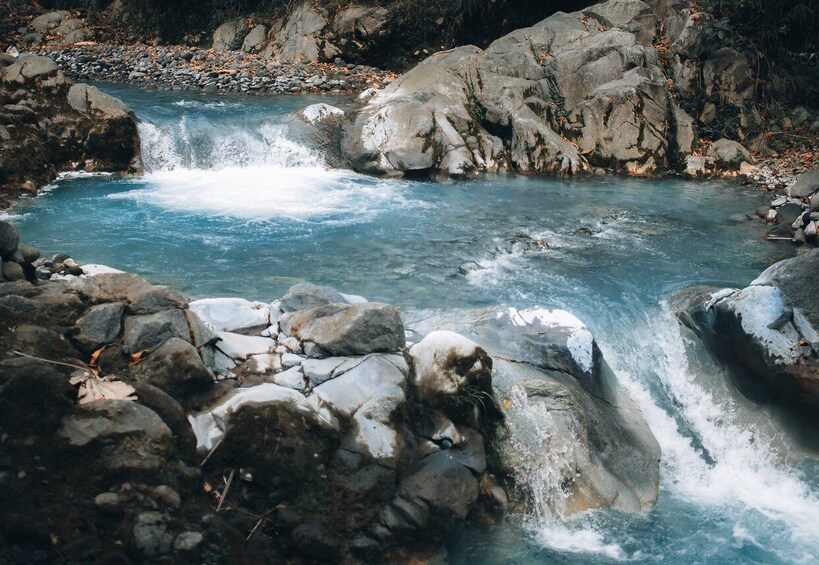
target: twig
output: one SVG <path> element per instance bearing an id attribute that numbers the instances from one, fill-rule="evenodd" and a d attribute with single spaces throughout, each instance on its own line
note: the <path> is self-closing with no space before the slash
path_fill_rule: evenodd
<path id="1" fill-rule="evenodd" d="M 86 367 L 79 365 L 55 361 L 31 355 L 20 352 L 15 350 L 12 353 L 20 356 L 56 365 L 64 366 L 76 369 L 79 369 L 87 372 L 92 373 L 90 369 Z"/>
<path id="2" fill-rule="evenodd" d="M 262 523 L 264 521 L 269 520 L 267 517 L 275 508 L 266 512 L 260 516 L 257 522 L 248 535 L 245 541 L 249 541 L 252 536 Z"/>
<path id="3" fill-rule="evenodd" d="M 208 453 L 201 463 L 200 464 L 200 468 L 203 468 L 204 466 L 213 454 L 221 444 L 224 438 L 224 436 L 222 436 L 219 440 Z"/>
<path id="4" fill-rule="evenodd" d="M 223 504 L 229 492 L 235 473 L 235 469 L 232 469 L 230 474 L 226 483 L 225 489 L 223 491 L 216 509 L 217 514 L 221 509 Z"/>

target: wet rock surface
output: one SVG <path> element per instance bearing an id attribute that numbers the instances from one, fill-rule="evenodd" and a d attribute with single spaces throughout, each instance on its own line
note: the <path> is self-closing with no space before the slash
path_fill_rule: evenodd
<path id="1" fill-rule="evenodd" d="M 675 300 L 679 320 L 697 334 L 713 357 L 722 363 L 741 367 L 749 377 L 739 383 L 744 393 L 753 399 L 762 402 L 780 398 L 807 417 L 815 421 L 815 409 L 819 399 L 819 315 L 815 281 L 819 270 L 819 251 L 815 249 L 772 265 L 747 287 L 740 289 L 699 288 L 680 293 Z"/>
<path id="2" fill-rule="evenodd" d="M 271 305 L 228 298 L 192 302 L 171 289 L 98 265 L 82 266 L 62 253 L 37 267 L 23 261 L 24 280 L 0 283 L 0 427 L 4 448 L 0 456 L 0 538 L 13 562 L 61 558 L 107 560 L 245 560 L 270 563 L 339 560 L 375 562 L 435 554 L 447 533 L 464 522 L 501 520 L 511 501 L 527 505 L 526 491 L 514 473 L 533 451 L 519 454 L 516 410 L 502 401 L 515 384 L 496 391 L 497 362 L 480 343 L 449 331 L 435 332 L 406 347 L 403 323 L 396 309 L 322 287 L 299 284 Z M 649 509 L 657 491 L 651 480 L 657 464 L 640 432 L 639 418 L 622 398 L 616 401 L 596 381 L 602 359 L 581 327 L 547 325 L 532 330 L 515 329 L 507 351 L 537 371 L 557 367 L 566 388 L 594 419 L 573 466 L 591 475 L 578 483 L 573 509 L 611 506 L 631 510 Z M 2 223 L 7 255 L 15 256 L 20 245 L 15 233 Z M 623 443 L 632 443 L 642 468 L 618 455 Z M 46 508 L 36 503 L 44 495 L 51 500 Z M 513 324 L 507 312 L 500 325 Z"/>

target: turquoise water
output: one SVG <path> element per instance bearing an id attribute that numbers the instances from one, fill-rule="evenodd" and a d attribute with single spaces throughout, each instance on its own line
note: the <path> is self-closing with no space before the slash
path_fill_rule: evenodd
<path id="1" fill-rule="evenodd" d="M 375 179 L 324 168 L 319 154 L 291 139 L 287 116 L 307 103 L 329 99 L 197 97 L 187 93 L 160 93 L 108 87 L 138 113 L 147 175 L 131 179 L 95 176 L 63 179 L 39 197 L 25 201 L 10 212 L 25 241 L 50 252 L 68 251 L 81 262 L 94 262 L 140 273 L 155 282 L 171 284 L 195 297 L 234 296 L 271 301 L 296 282 L 308 280 L 410 309 L 493 305 L 561 307 L 573 312 L 591 328 L 619 379 L 637 401 L 663 449 L 661 494 L 656 509 L 643 515 L 598 510 L 573 519 L 559 516 L 538 524 L 514 515 L 502 527 L 470 527 L 450 540 L 450 556 L 455 563 L 724 562 L 811 562 L 819 559 L 819 486 L 816 463 L 790 448 L 775 420 L 735 394 L 695 341 L 682 333 L 664 301 L 673 291 L 694 284 L 744 286 L 770 264 L 793 253 L 792 248 L 764 242 L 762 224 L 742 217 L 764 202 L 764 195 L 729 184 L 611 178 L 567 181 L 510 176 L 486 177 L 476 181 L 442 183 Z M 458 266 L 471 260 L 482 268 L 464 276 Z"/>

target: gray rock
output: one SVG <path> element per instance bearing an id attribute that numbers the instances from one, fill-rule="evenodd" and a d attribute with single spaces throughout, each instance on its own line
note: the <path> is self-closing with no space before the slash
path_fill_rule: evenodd
<path id="1" fill-rule="evenodd" d="M 2 70 L 2 76 L 3 80 L 9 83 L 16 83 L 23 84 L 33 79 L 42 78 L 52 75 L 61 75 L 58 67 L 54 61 L 46 57 L 35 55 L 23 55 L 18 58 L 16 62 Z M 65 82 L 64 77 L 60 82 Z"/>
<path id="2" fill-rule="evenodd" d="M 246 18 L 238 18 L 228 21 L 220 25 L 215 31 L 213 37 L 213 50 L 221 52 L 235 50 L 241 48 L 245 36 L 250 30 L 248 26 Z"/>
<path id="3" fill-rule="evenodd" d="M 422 336 L 437 328 L 469 336 L 492 356 L 492 385 L 495 397 L 508 399 L 503 408 L 506 426 L 498 443 L 502 458 L 523 493 L 528 490 L 532 473 L 549 472 L 556 482 L 569 487 L 572 508 L 612 507 L 635 511 L 650 509 L 656 500 L 659 486 L 659 446 L 636 405 L 620 387 L 615 376 L 605 363 L 592 335 L 578 319 L 565 311 L 537 309 L 520 310 L 487 308 L 473 311 L 419 311 L 408 315 L 407 326 L 414 333 Z M 535 433 L 531 430 L 554 430 L 547 434 Z"/>
<path id="4" fill-rule="evenodd" d="M 8 260 L 17 249 L 19 242 L 19 234 L 16 228 L 8 222 L 0 220 L 0 258 Z"/>
<path id="5" fill-rule="evenodd" d="M 677 313 L 681 321 L 698 335 L 711 354 L 720 361 L 736 364 L 743 367 L 752 380 L 738 384 L 749 389 L 744 392 L 764 403 L 773 398 L 783 398 L 795 406 L 815 408 L 819 403 L 819 357 L 819 308 L 815 296 L 815 281 L 819 273 L 819 250 L 814 250 L 775 264 L 744 289 L 694 289 L 679 296 L 675 301 Z"/>
<path id="6" fill-rule="evenodd" d="M 167 286 L 154 286 L 132 298 L 128 308 L 130 313 L 137 314 L 153 314 L 165 310 L 170 310 L 175 308 L 182 309 L 187 307 L 188 299 L 180 293 Z"/>
<path id="7" fill-rule="evenodd" d="M 267 28 L 263 25 L 257 25 L 246 36 L 242 44 L 242 50 L 249 53 L 255 53 L 262 50 L 267 36 Z"/>
<path id="8" fill-rule="evenodd" d="M 40 256 L 40 250 L 36 248 L 20 243 L 18 246 L 18 250 L 22 255 L 24 262 L 30 264 L 34 263 Z"/>
<path id="9" fill-rule="evenodd" d="M 309 357 L 322 357 L 356 355 L 381 352 L 387 353 L 400 350 L 404 344 L 403 326 L 397 309 L 389 305 L 376 303 L 363 304 L 331 304 L 290 313 L 284 316 L 280 323 L 284 332 L 299 339 Z"/>
<path id="10" fill-rule="evenodd" d="M 193 531 L 187 531 L 180 534 L 174 539 L 173 546 L 173 550 L 181 552 L 186 552 L 195 550 L 202 542 L 205 539 L 201 533 Z"/>
<path id="11" fill-rule="evenodd" d="M 351 359 L 348 364 L 337 367 L 334 378 L 316 387 L 314 393 L 321 403 L 339 417 L 350 423 L 349 428 L 342 440 L 342 446 L 350 451 L 361 454 L 368 460 L 387 468 L 395 468 L 402 454 L 402 443 L 398 426 L 406 399 L 402 386 L 408 371 L 405 363 L 391 359 L 392 356 L 371 355 L 363 359 Z"/>
<path id="12" fill-rule="evenodd" d="M 77 321 L 78 332 L 76 339 L 80 346 L 87 351 L 94 351 L 105 345 L 114 342 L 120 333 L 122 325 L 121 321 L 124 310 L 124 304 L 116 302 L 91 307 L 85 315 Z"/>
<path id="13" fill-rule="evenodd" d="M 30 22 L 29 27 L 34 30 L 40 33 L 46 33 L 58 27 L 64 18 L 68 17 L 70 13 L 66 11 L 54 11 L 43 14 L 35 18 Z"/>
<path id="14" fill-rule="evenodd" d="M 108 512 L 115 512 L 120 510 L 121 502 L 120 498 L 115 492 L 108 492 L 97 495 L 94 499 L 94 503 L 96 507 Z"/>
<path id="15" fill-rule="evenodd" d="M 170 552 L 174 538 L 174 534 L 169 530 L 168 519 L 165 515 L 158 512 L 151 511 L 139 514 L 136 518 L 133 530 L 133 540 L 135 548 L 147 557 L 157 557 L 166 554 Z"/>
<path id="16" fill-rule="evenodd" d="M 139 437 L 148 444 L 160 447 L 164 452 L 173 441 L 171 431 L 154 412 L 136 402 L 121 400 L 100 400 L 83 406 L 78 414 L 68 416 L 63 419 L 59 436 L 66 439 L 72 446 L 82 447 L 95 442 L 127 436 Z"/>
<path id="17" fill-rule="evenodd" d="M 717 164 L 722 167 L 737 169 L 742 161 L 753 163 L 753 159 L 748 150 L 743 146 L 737 142 L 722 138 L 712 143 L 707 150 L 706 155 L 715 158 Z"/>
<path id="18" fill-rule="evenodd" d="M 280 300 L 280 307 L 282 312 L 287 313 L 335 303 L 346 303 L 347 301 L 340 293 L 331 287 L 314 285 L 307 283 L 301 283 L 291 287 L 285 295 Z"/>
<path id="19" fill-rule="evenodd" d="M 798 176 L 795 184 L 788 188 L 788 194 L 795 197 L 807 197 L 818 191 L 819 191 L 819 170 L 815 170 L 813 171 L 805 172 Z"/>
<path id="20" fill-rule="evenodd" d="M 156 349 L 143 361 L 130 369 L 131 378 L 139 382 L 146 382 L 158 388 L 184 404 L 190 398 L 205 391 L 211 387 L 213 382 L 213 377 L 204 364 L 196 348 L 188 342 L 177 337 L 169 337 L 161 346 Z"/>
<path id="21" fill-rule="evenodd" d="M 189 341 L 189 331 L 184 313 L 180 310 L 168 310 L 154 314 L 135 316 L 126 316 L 124 324 L 125 329 L 124 340 L 126 348 L 133 354 L 146 349 L 150 349 L 160 345 L 170 338 L 178 338 Z"/>

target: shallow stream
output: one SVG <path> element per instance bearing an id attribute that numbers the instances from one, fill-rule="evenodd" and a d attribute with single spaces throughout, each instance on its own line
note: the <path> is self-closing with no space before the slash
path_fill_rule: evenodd
<path id="1" fill-rule="evenodd" d="M 471 528 L 451 539 L 450 555 L 455 563 L 726 562 L 816 562 L 819 558 L 819 464 L 799 456 L 781 457 L 778 425 L 733 392 L 698 344 L 680 330 L 665 301 L 674 290 L 697 284 L 744 287 L 768 265 L 792 253 L 792 248 L 765 242 L 758 221 L 742 218 L 764 202 L 764 195 L 729 183 L 616 179 L 557 180 L 514 176 L 489 176 L 476 181 L 443 183 L 376 179 L 325 168 L 319 155 L 287 138 L 287 116 L 313 100 L 303 97 L 259 98 L 208 97 L 104 87 L 127 102 L 138 114 L 147 175 L 129 180 L 99 175 L 64 178 L 37 198 L 26 200 L 9 212 L 26 242 L 50 252 L 66 251 L 81 262 L 104 263 L 180 289 L 194 297 L 235 296 L 270 301 L 300 280 L 323 284 L 408 309 L 495 305 L 559 307 L 573 312 L 589 326 L 620 381 L 637 401 L 663 450 L 661 494 L 655 510 L 643 515 L 601 510 L 570 519 L 546 513 L 535 517 L 512 516 L 504 526 Z M 470 260 L 481 267 L 464 275 L 457 268 Z"/>

